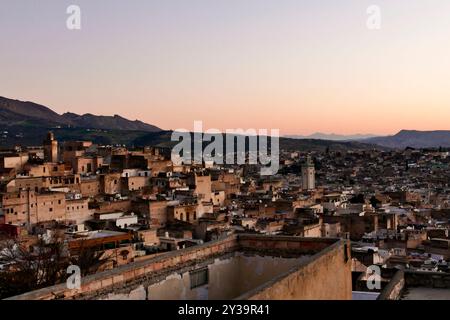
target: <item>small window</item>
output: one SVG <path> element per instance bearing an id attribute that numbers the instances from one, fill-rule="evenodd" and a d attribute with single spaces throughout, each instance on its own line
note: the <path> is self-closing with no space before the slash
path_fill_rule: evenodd
<path id="1" fill-rule="evenodd" d="M 191 271 L 190 274 L 190 279 L 191 289 L 193 289 L 208 284 L 209 277 L 208 272 L 208 268 L 198 269 L 200 270 Z"/>

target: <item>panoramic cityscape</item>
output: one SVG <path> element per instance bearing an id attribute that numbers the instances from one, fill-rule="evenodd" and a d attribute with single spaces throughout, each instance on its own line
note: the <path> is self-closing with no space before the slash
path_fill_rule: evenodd
<path id="1" fill-rule="evenodd" d="M 450 300 L 450 96 L 446 87 L 450 49 L 443 39 L 450 37 L 449 1 L 341 1 L 323 1 L 322 6 L 309 1 L 135 1 L 128 3 L 117 1 L 47 1 L 4 1 L 0 14 L 0 34 L 8 45 L 2 50 L 0 64 L 5 76 L 0 81 L 0 299 L 8 301 L 31 300 L 151 300 L 188 301 L 176 308 L 175 314 L 208 317 L 220 315 L 271 315 L 271 304 L 238 304 L 242 301 L 381 300 Z M 218 308 L 190 301 L 235 301 Z"/>

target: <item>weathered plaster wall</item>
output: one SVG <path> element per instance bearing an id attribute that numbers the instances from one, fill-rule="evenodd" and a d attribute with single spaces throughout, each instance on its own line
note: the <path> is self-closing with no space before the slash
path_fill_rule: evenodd
<path id="1" fill-rule="evenodd" d="M 283 272 L 287 271 L 294 266 L 307 259 L 307 257 L 291 258 L 282 258 L 267 256 L 251 255 L 247 255 L 237 252 L 230 257 L 225 259 L 215 259 L 212 263 L 208 265 L 209 279 L 209 284 L 198 288 L 190 289 L 190 277 L 189 272 L 172 274 L 162 281 L 148 287 L 148 296 L 149 300 L 156 299 L 181 300 L 186 299 L 232 299 L 237 297 L 248 291 L 257 287 Z"/>
<path id="2" fill-rule="evenodd" d="M 350 252 L 348 247 L 341 242 L 339 242 L 312 257 L 310 262 L 304 263 L 298 268 L 286 274 L 282 275 L 271 281 L 263 287 L 248 293 L 240 297 L 241 299 L 262 300 L 352 300 L 351 265 Z"/>
<path id="3" fill-rule="evenodd" d="M 404 273 L 402 270 L 400 270 L 396 272 L 394 276 L 381 292 L 377 299 L 378 300 L 398 300 L 400 299 L 405 286 L 405 282 Z"/>
<path id="4" fill-rule="evenodd" d="M 65 283 L 35 291 L 11 298 L 12 300 L 79 299 L 143 299 L 148 287 L 164 280 L 175 271 L 184 274 L 200 266 L 206 266 L 216 259 L 226 259 L 239 252 L 263 256 L 264 263 L 259 259 L 241 260 L 241 265 L 233 266 L 232 259 L 229 266 L 217 264 L 217 271 L 213 271 L 213 280 L 219 288 L 230 281 L 230 289 L 226 293 L 229 297 L 240 294 L 250 288 L 266 282 L 263 286 L 239 297 L 243 299 L 351 299 L 351 264 L 349 244 L 346 240 L 273 236 L 275 237 L 252 235 L 233 235 L 228 238 L 181 250 L 167 253 L 83 278 L 80 290 L 69 290 Z M 298 258 L 306 255 L 315 255 L 306 261 L 292 263 L 293 268 L 288 271 L 290 263 L 275 265 L 277 259 Z M 264 280 L 258 277 L 258 265 L 267 265 L 268 273 L 264 275 Z M 219 296 L 214 287 L 208 293 L 208 298 L 213 299 Z M 240 279 L 235 270 L 247 269 Z M 205 297 L 205 291 L 199 290 L 197 297 Z M 231 286 L 232 281 L 238 281 L 239 285 Z M 150 297 L 154 295 L 150 289 Z"/>

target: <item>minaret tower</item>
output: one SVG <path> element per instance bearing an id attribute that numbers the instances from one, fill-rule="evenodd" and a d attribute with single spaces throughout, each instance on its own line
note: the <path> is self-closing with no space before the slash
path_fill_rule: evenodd
<path id="1" fill-rule="evenodd" d="M 311 158 L 308 154 L 305 164 L 303 164 L 301 168 L 302 180 L 302 188 L 305 190 L 314 190 L 315 188 L 315 168 Z"/>
<path id="2" fill-rule="evenodd" d="M 59 141 L 55 140 L 53 132 L 48 132 L 47 136 L 43 143 L 44 147 L 44 161 L 47 162 L 51 162 L 55 163 L 58 162 L 58 142 Z"/>

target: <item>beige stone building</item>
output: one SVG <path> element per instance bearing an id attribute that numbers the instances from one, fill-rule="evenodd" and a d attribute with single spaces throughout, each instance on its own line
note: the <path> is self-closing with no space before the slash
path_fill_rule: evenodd
<path id="1" fill-rule="evenodd" d="M 7 192 L 17 192 L 23 189 L 29 189 L 38 192 L 44 189 L 55 188 L 66 188 L 73 191 L 79 190 L 80 176 L 72 174 L 68 174 L 61 176 L 38 176 L 34 177 L 24 176 L 20 176 L 10 181 L 7 185 Z"/>
<path id="2" fill-rule="evenodd" d="M 192 223 L 196 223 L 199 218 L 200 218 L 198 210 L 198 205 L 196 204 L 178 204 L 180 205 L 169 206 L 168 209 L 168 220 L 173 221 L 177 220 Z"/>
<path id="3" fill-rule="evenodd" d="M 89 209 L 89 200 L 86 198 L 81 198 L 79 199 L 66 200 L 65 220 L 70 222 L 74 222 L 76 224 L 81 224 L 93 218 L 93 212 L 95 211 Z"/>
<path id="4" fill-rule="evenodd" d="M 100 175 L 100 187 L 101 193 L 112 195 L 116 194 L 120 194 L 122 192 L 121 173 L 107 173 L 109 174 L 104 174 Z"/>
<path id="5" fill-rule="evenodd" d="M 64 193 L 56 192 L 51 192 L 37 193 L 33 191 L 24 190 L 19 192 L 7 193 L 2 195 L 2 204 L 6 224 L 10 224 L 30 226 L 40 222 L 57 220 L 55 221 L 61 221 L 65 219 L 66 215 L 66 202 Z"/>

